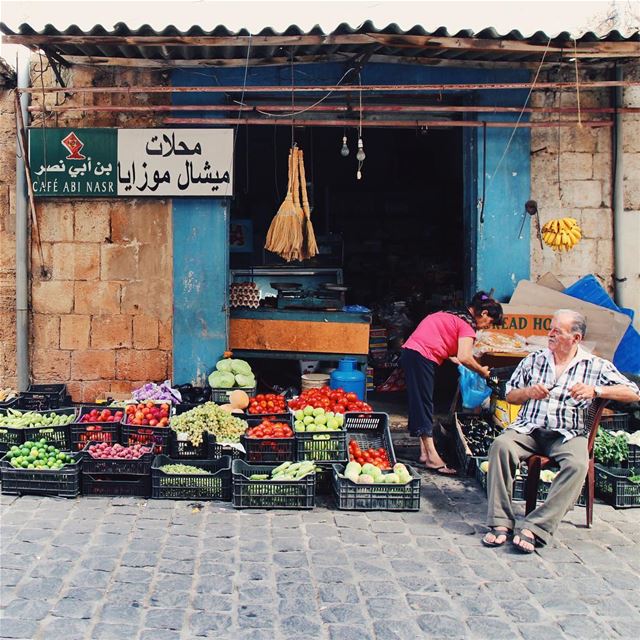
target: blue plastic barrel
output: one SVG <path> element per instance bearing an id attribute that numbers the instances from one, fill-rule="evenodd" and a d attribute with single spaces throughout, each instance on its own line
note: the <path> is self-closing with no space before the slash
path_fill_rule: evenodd
<path id="1" fill-rule="evenodd" d="M 330 380 L 330 387 L 333 389 L 341 388 L 348 392 L 353 392 L 357 394 L 359 400 L 364 401 L 365 397 L 366 381 L 366 377 L 364 373 L 357 368 L 357 362 L 355 358 L 345 357 L 339 361 L 338 368 L 331 373 Z"/>

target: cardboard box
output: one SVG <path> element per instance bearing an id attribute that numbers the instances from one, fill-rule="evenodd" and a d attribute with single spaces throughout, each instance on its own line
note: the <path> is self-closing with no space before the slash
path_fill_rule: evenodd
<path id="1" fill-rule="evenodd" d="M 515 420 L 522 405 L 510 403 L 505 400 L 501 400 L 493 396 L 491 397 L 491 409 L 495 423 L 503 428 L 507 427 Z"/>

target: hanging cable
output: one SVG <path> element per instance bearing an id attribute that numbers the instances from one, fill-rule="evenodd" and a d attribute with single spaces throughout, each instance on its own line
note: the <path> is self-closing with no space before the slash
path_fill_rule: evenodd
<path id="1" fill-rule="evenodd" d="M 486 170 L 487 156 L 486 152 L 487 132 L 486 122 L 483 122 L 483 148 L 482 155 L 483 153 L 482 174 L 482 196 L 480 202 L 480 223 L 483 224 L 484 222 L 485 200 L 486 198 Z"/>
<path id="2" fill-rule="evenodd" d="M 274 118 L 290 118 L 304 113 L 314 108 L 323 102 L 335 92 L 335 88 L 331 90 L 321 98 L 312 104 L 302 109 L 288 113 L 276 113 L 265 111 L 254 106 L 248 104 L 243 101 L 233 100 L 234 103 L 246 107 L 250 107 L 257 113 Z M 350 72 L 352 70 L 347 70 L 337 82 L 335 86 L 336 88 L 341 85 L 345 78 Z"/>
<path id="3" fill-rule="evenodd" d="M 487 187 L 487 196 L 492 186 L 493 180 L 497 174 L 500 167 L 509 149 L 523 116 L 543 65 L 552 40 L 550 37 L 544 51 L 540 62 L 519 115 L 517 119 L 508 141 L 502 154 L 489 180 Z"/>
<path id="4" fill-rule="evenodd" d="M 358 138 L 356 158 L 358 162 L 356 176 L 359 181 L 362 177 L 362 170 L 363 163 L 366 157 L 362 137 L 362 88 L 361 75 L 359 71 L 358 75 L 359 85 L 359 115 Z"/>
<path id="5" fill-rule="evenodd" d="M 578 127 L 582 128 L 581 114 L 579 74 L 578 67 L 577 46 L 577 42 L 574 37 L 574 53 L 575 75 L 576 89 L 577 109 Z"/>

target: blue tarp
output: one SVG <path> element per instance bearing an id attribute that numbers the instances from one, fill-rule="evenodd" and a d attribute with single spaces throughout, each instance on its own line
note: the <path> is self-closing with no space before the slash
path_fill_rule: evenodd
<path id="1" fill-rule="evenodd" d="M 587 275 L 565 289 L 564 293 L 578 299 L 595 304 L 628 315 L 633 322 L 634 310 L 617 306 L 603 287 L 593 275 Z M 640 375 L 640 334 L 631 324 L 622 338 L 614 355 L 613 364 L 622 372 Z"/>

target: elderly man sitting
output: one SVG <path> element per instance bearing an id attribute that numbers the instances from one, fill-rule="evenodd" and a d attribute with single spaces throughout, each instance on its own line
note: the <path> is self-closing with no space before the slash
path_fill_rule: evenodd
<path id="1" fill-rule="evenodd" d="M 551 457 L 558 461 L 560 469 L 553 482 L 546 501 L 526 516 L 522 527 L 512 541 L 514 548 L 524 553 L 533 553 L 536 544 L 543 545 L 549 542 L 563 517 L 576 501 L 586 476 L 588 461 L 588 444 L 583 422 L 584 411 L 595 397 L 625 402 L 637 401 L 640 396 L 638 387 L 623 376 L 609 361 L 593 356 L 580 346 L 586 332 L 586 320 L 580 313 L 562 309 L 554 314 L 549 333 L 548 348 L 532 353 L 521 361 L 508 383 L 506 398 L 509 402 L 523 405 L 516 420 L 496 438 L 489 451 L 488 488 L 488 525 L 491 529 L 482 540 L 483 544 L 493 547 L 502 546 L 515 530 L 515 520 L 511 497 L 515 473 L 521 461 L 536 453 Z"/>

